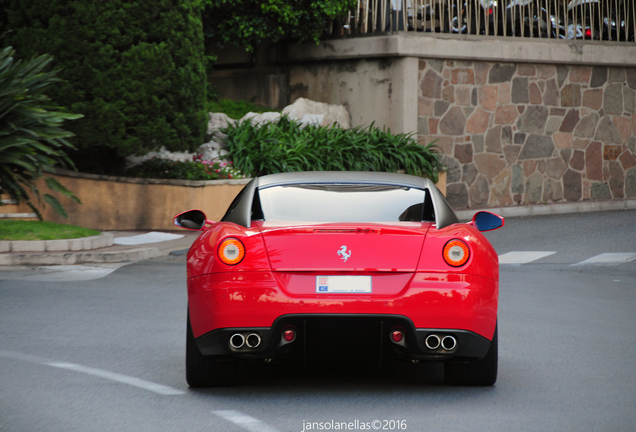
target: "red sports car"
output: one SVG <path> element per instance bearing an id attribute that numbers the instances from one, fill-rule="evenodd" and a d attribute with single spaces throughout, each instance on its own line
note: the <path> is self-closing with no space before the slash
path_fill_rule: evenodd
<path id="1" fill-rule="evenodd" d="M 489 212 L 477 212 L 471 222 L 461 224 L 446 199 L 429 179 L 400 174 L 368 172 L 306 172 L 269 175 L 252 179 L 236 197 L 220 222 L 208 221 L 202 211 L 192 209 L 174 217 L 176 226 L 203 231 L 188 252 L 187 262 L 188 310 L 186 361 L 187 384 L 194 387 L 232 384 L 235 380 L 238 361 L 268 361 L 296 359 L 304 362 L 327 358 L 368 358 L 381 362 L 391 359 L 444 362 L 446 383 L 473 385 L 494 385 L 497 373 L 498 256 L 481 232 L 503 227 L 503 218 Z"/>

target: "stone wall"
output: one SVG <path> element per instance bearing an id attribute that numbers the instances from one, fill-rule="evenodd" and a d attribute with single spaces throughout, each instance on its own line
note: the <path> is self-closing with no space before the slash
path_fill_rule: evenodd
<path id="1" fill-rule="evenodd" d="M 435 141 L 444 154 L 444 162 L 448 167 L 447 196 L 454 208 L 460 208 L 635 198 L 636 192 L 636 68 L 583 66 L 419 59 L 418 137 L 426 144 Z"/>

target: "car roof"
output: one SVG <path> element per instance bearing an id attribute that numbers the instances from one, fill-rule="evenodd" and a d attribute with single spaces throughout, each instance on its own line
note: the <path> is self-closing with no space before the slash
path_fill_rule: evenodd
<path id="1" fill-rule="evenodd" d="M 252 203 L 257 190 L 275 186 L 309 183 L 331 183 L 382 184 L 429 189 L 434 208 L 436 227 L 440 229 L 455 223 L 459 221 L 452 208 L 445 198 L 430 179 L 409 175 L 396 173 L 374 172 L 328 171 L 310 171 L 272 174 L 253 178 L 243 189 L 231 204 L 222 221 L 233 222 L 248 228 L 251 224 Z"/>

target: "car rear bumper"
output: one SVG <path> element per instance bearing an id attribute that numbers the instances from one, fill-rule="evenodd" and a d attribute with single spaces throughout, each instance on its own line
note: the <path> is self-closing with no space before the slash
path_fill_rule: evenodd
<path id="1" fill-rule="evenodd" d="M 336 334 L 352 332 L 356 339 L 371 338 L 367 345 L 389 342 L 387 334 L 395 325 L 405 329 L 405 346 L 398 345 L 393 348 L 410 356 L 456 356 L 479 357 L 486 352 L 497 322 L 498 282 L 485 277 L 452 273 L 416 272 L 400 290 L 392 293 L 352 294 L 320 294 L 311 286 L 305 293 L 291 292 L 280 282 L 286 276 L 264 271 L 211 274 L 188 279 L 189 310 L 193 333 L 203 354 L 216 355 L 226 354 L 267 357 L 286 350 L 278 346 L 280 326 L 293 325 L 304 344 L 338 346 Z M 247 333 L 258 330 L 261 340 L 259 349 L 234 352 L 228 347 L 228 338 L 237 331 Z M 456 352 L 432 352 L 423 345 L 423 341 L 430 332 L 453 335 L 458 343 Z M 323 341 L 314 335 L 325 334 Z M 335 321 L 323 317 L 339 317 Z M 352 342 L 342 342 L 343 347 Z M 332 322 L 338 323 L 334 328 Z"/>

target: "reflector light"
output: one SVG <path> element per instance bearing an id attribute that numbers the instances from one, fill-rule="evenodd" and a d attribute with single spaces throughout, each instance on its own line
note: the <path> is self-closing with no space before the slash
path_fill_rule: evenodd
<path id="1" fill-rule="evenodd" d="M 398 343 L 402 341 L 404 337 L 404 336 L 403 332 L 399 330 L 395 330 L 391 332 L 391 340 L 394 342 Z"/>
<path id="2" fill-rule="evenodd" d="M 468 261 L 470 254 L 468 246 L 462 241 L 458 239 L 454 239 L 447 242 L 443 250 L 443 257 L 446 263 L 451 266 L 456 267 L 462 266 Z"/>
<path id="3" fill-rule="evenodd" d="M 291 329 L 288 329 L 283 332 L 283 339 L 287 342 L 292 342 L 295 340 L 296 336 L 295 331 Z"/>
<path id="4" fill-rule="evenodd" d="M 220 260 L 224 263 L 228 265 L 235 265 L 241 262 L 245 255 L 245 248 L 241 241 L 235 238 L 227 238 L 221 242 L 218 248 L 218 255 Z"/>

